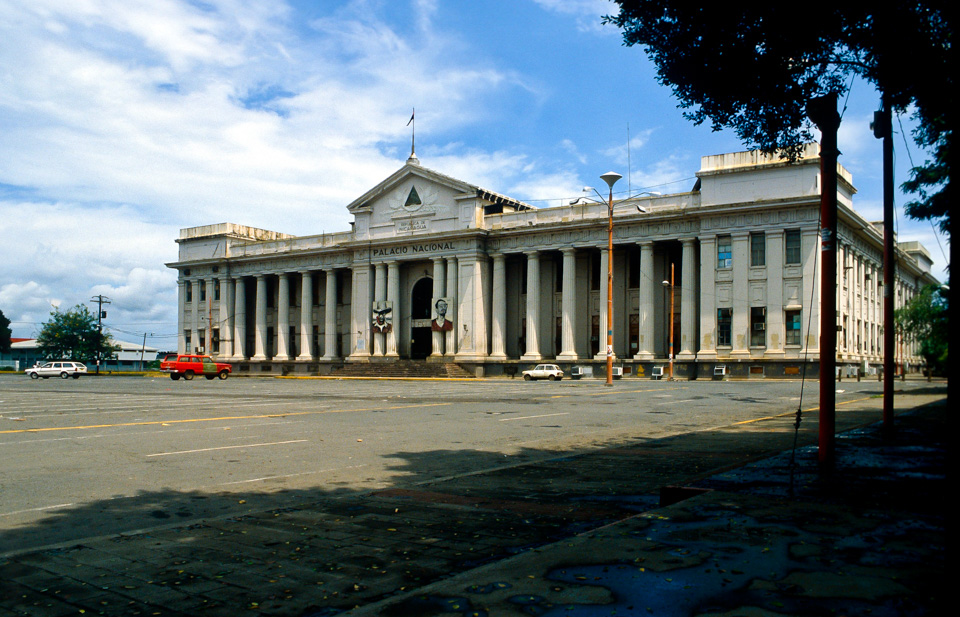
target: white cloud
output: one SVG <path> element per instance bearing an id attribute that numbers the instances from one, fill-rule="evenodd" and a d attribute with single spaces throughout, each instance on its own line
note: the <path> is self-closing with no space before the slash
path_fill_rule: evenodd
<path id="1" fill-rule="evenodd" d="M 87 301 L 96 292 L 117 298 L 116 312 L 134 321 L 168 321 L 175 317 L 173 274 L 161 265 L 175 258 L 177 229 L 225 219 L 296 234 L 346 229 L 349 218 L 343 206 L 403 163 L 409 108 L 418 101 L 430 102 L 417 112 L 437 136 L 477 122 L 488 113 L 474 92 L 530 91 L 515 72 L 500 70 L 475 56 L 459 37 L 433 25 L 439 6 L 432 0 L 417 0 L 413 5 L 417 29 L 409 33 L 380 20 L 362 4 L 349 3 L 306 26 L 292 21 L 289 6 L 237 0 L 215 0 L 201 4 L 176 0 L 80 0 L 70 3 L 41 0 L 24 5 L 0 0 L 7 24 L 0 24 L 0 63 L 7 68 L 0 76 L 0 191 L 0 216 L 18 234 L 0 250 L 10 311 L 43 321 L 50 302 L 26 300 L 28 294 L 60 295 L 65 306 Z M 520 155 L 472 152 L 439 156 L 430 163 L 445 172 L 482 182 L 514 179 Z"/>
<path id="2" fill-rule="evenodd" d="M 602 27 L 601 18 L 605 15 L 615 15 L 619 13 L 619 7 L 610 0 L 533 0 L 546 10 L 561 14 L 573 16 L 576 20 L 578 29 L 582 31 L 599 31 Z M 610 28 L 610 32 L 619 33 L 614 29 Z"/>

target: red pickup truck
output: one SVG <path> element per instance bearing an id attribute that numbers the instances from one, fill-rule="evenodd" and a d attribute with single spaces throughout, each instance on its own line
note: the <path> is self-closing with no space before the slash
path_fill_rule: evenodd
<path id="1" fill-rule="evenodd" d="M 169 373 L 172 380 L 178 380 L 181 376 L 186 380 L 190 380 L 199 375 L 203 375 L 206 379 L 211 380 L 218 377 L 222 380 L 227 379 L 232 370 L 231 364 L 213 362 L 213 358 L 203 355 L 169 354 L 161 362 L 160 367 L 161 371 Z"/>

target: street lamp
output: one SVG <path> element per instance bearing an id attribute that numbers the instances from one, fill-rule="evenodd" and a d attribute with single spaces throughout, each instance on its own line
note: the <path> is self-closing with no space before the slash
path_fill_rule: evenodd
<path id="1" fill-rule="evenodd" d="M 670 264 L 670 280 L 661 281 L 663 285 L 670 288 L 670 312 L 669 343 L 669 380 L 673 381 L 674 345 L 674 324 L 675 290 L 674 263 Z"/>
<path id="2" fill-rule="evenodd" d="M 608 208 L 608 255 L 607 290 L 607 337 L 606 360 L 606 386 L 612 386 L 613 342 L 613 186 L 622 176 L 616 172 L 610 171 L 600 176 L 608 185 L 609 189 Z"/>

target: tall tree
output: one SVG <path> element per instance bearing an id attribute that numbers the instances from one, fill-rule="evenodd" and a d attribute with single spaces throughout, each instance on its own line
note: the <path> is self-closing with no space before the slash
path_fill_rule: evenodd
<path id="1" fill-rule="evenodd" d="M 897 310 L 895 318 L 898 333 L 908 342 L 919 342 L 919 352 L 926 362 L 929 370 L 939 371 L 947 366 L 948 356 L 948 312 L 949 308 L 948 297 L 943 288 L 937 285 L 928 285 L 901 308 Z"/>
<path id="2" fill-rule="evenodd" d="M 12 332 L 10 328 L 10 321 L 3 313 L 0 309 L 0 353 L 6 353 L 10 351 L 11 347 L 11 342 Z"/>
<path id="3" fill-rule="evenodd" d="M 815 2 L 804 4 L 802 15 L 789 3 L 710 4 L 685 0 L 616 0 L 621 12 L 604 19 L 622 28 L 625 45 L 642 45 L 657 69 L 658 82 L 672 89 L 687 117 L 698 124 L 709 121 L 714 130 L 732 127 L 749 146 L 796 157 L 803 143 L 813 140 L 812 130 L 804 108 L 811 99 L 831 92 L 843 97 L 855 75 L 873 83 L 892 107 L 902 111 L 912 106 L 921 127 L 914 136 L 918 144 L 933 151 L 935 158 L 916 168 L 905 189 L 919 194 L 906 210 L 912 217 L 940 219 L 942 228 L 948 228 L 952 161 L 952 118 L 956 108 L 953 84 L 955 77 L 952 49 L 953 8 L 944 0 L 879 4 Z"/>
<path id="4" fill-rule="evenodd" d="M 79 304 L 66 312 L 52 311 L 50 320 L 43 325 L 37 339 L 37 344 L 44 357 L 89 362 L 95 361 L 99 358 L 109 358 L 118 348 L 110 344 L 108 338 L 99 331 L 96 318 L 85 305 Z"/>

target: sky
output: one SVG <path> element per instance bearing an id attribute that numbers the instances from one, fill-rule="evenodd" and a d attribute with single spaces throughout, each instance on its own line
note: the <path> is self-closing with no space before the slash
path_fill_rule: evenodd
<path id="1" fill-rule="evenodd" d="M 176 260 L 179 229 L 228 221 L 298 235 L 348 230 L 347 204 L 402 166 L 410 151 L 412 109 L 416 109 L 416 153 L 423 166 L 541 207 L 555 206 L 582 195 L 582 187 L 602 185 L 599 175 L 612 169 L 622 174 L 621 191 L 683 192 L 692 189 L 702 156 L 745 149 L 733 131 L 714 132 L 685 120 L 669 89 L 659 85 L 642 49 L 623 47 L 620 31 L 600 21 L 617 6 L 607 0 L 491 0 L 475 2 L 409 0 L 0 0 L 0 310 L 11 320 L 14 337 L 34 337 L 54 309 L 65 310 L 101 294 L 111 299 L 105 324 L 116 338 L 170 350 L 176 346 L 176 272 L 164 265 Z M 882 219 L 881 150 L 868 125 L 880 99 L 868 84 L 855 81 L 841 114 L 840 158 L 859 190 L 854 207 L 870 220 Z M 933 255 L 935 276 L 943 280 L 947 245 L 928 222 L 911 221 L 901 213 L 907 197 L 897 196 L 898 239 L 921 241 Z M 906 179 L 909 167 L 928 158 L 912 144 L 910 117 L 895 121 L 896 185 Z"/>

